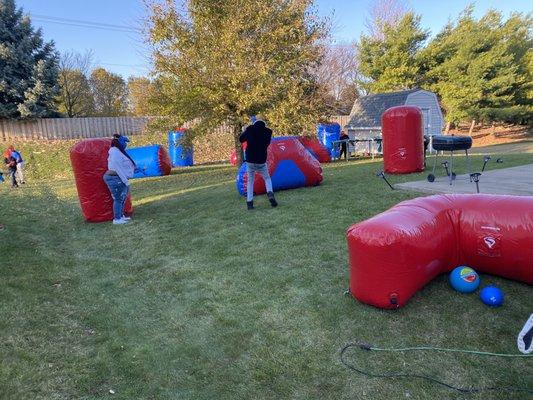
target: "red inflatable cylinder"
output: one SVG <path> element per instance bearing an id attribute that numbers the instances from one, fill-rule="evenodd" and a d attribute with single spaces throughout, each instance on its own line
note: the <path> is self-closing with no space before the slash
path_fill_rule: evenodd
<path id="1" fill-rule="evenodd" d="M 387 109 L 383 114 L 381 120 L 383 147 L 384 171 L 391 174 L 403 174 L 424 171 L 424 144 L 422 120 L 422 113 L 419 107 L 412 106 L 400 106 Z"/>
<path id="2" fill-rule="evenodd" d="M 89 139 L 79 142 L 73 146 L 70 152 L 70 157 L 73 170 L 80 203 L 83 215 L 88 222 L 96 222 L 111 221 L 113 218 L 113 200 L 108 188 L 103 179 L 107 166 L 108 151 L 111 146 L 111 139 L 101 138 L 96 139 Z M 131 196 L 129 194 L 125 206 L 125 214 L 129 216 L 133 211 L 131 200 Z"/>
<path id="3" fill-rule="evenodd" d="M 350 227 L 347 232 L 350 269 L 350 293 L 360 301 L 381 308 L 395 308 L 403 306 L 416 292 L 439 274 L 446 273 L 458 266 L 465 265 L 482 272 L 533 284 L 533 198 L 526 196 L 478 195 L 437 195 L 418 198 L 400 203 L 387 211 Z"/>

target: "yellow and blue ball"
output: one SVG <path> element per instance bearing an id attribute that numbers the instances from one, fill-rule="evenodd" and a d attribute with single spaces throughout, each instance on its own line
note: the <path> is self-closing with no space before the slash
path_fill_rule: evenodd
<path id="1" fill-rule="evenodd" d="M 469 267 L 465 266 L 459 266 L 454 269 L 450 274 L 449 279 L 450 285 L 456 290 L 462 293 L 472 293 L 479 287 L 480 281 L 479 277 L 475 270 Z"/>

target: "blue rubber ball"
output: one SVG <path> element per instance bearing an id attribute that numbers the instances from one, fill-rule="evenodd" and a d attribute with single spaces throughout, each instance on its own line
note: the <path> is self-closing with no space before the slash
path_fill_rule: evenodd
<path id="1" fill-rule="evenodd" d="M 478 274 L 471 268 L 466 266 L 459 266 L 454 269 L 450 274 L 449 279 L 450 285 L 456 290 L 462 293 L 470 293 L 475 291 L 479 287 L 480 281 Z"/>
<path id="2" fill-rule="evenodd" d="M 494 286 L 487 286 L 482 289 L 480 293 L 480 298 L 484 304 L 493 307 L 497 307 L 502 305 L 504 301 L 504 295 L 502 291 L 498 288 Z"/>

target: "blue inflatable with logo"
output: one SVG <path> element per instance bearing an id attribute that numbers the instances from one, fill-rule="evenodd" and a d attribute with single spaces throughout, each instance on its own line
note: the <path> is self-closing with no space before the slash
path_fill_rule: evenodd
<path id="1" fill-rule="evenodd" d="M 340 139 L 341 126 L 337 123 L 331 123 L 329 124 L 317 124 L 317 137 L 320 143 L 326 147 L 329 150 L 331 158 L 338 158 L 340 154 L 340 146 L 333 146 L 333 142 Z"/>

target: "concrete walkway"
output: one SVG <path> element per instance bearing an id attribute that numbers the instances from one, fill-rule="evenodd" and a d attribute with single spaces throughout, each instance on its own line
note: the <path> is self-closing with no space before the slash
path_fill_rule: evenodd
<path id="1" fill-rule="evenodd" d="M 484 172 L 479 181 L 480 193 L 518 195 L 528 195 L 533 196 L 533 164 L 495 170 Z M 426 180 L 420 181 L 409 182 L 393 185 L 398 189 L 415 191 L 427 193 L 476 193 L 476 184 L 470 181 L 469 175 L 458 175 L 452 186 L 450 185 L 447 176 L 437 176 L 436 181 L 431 183 Z"/>

